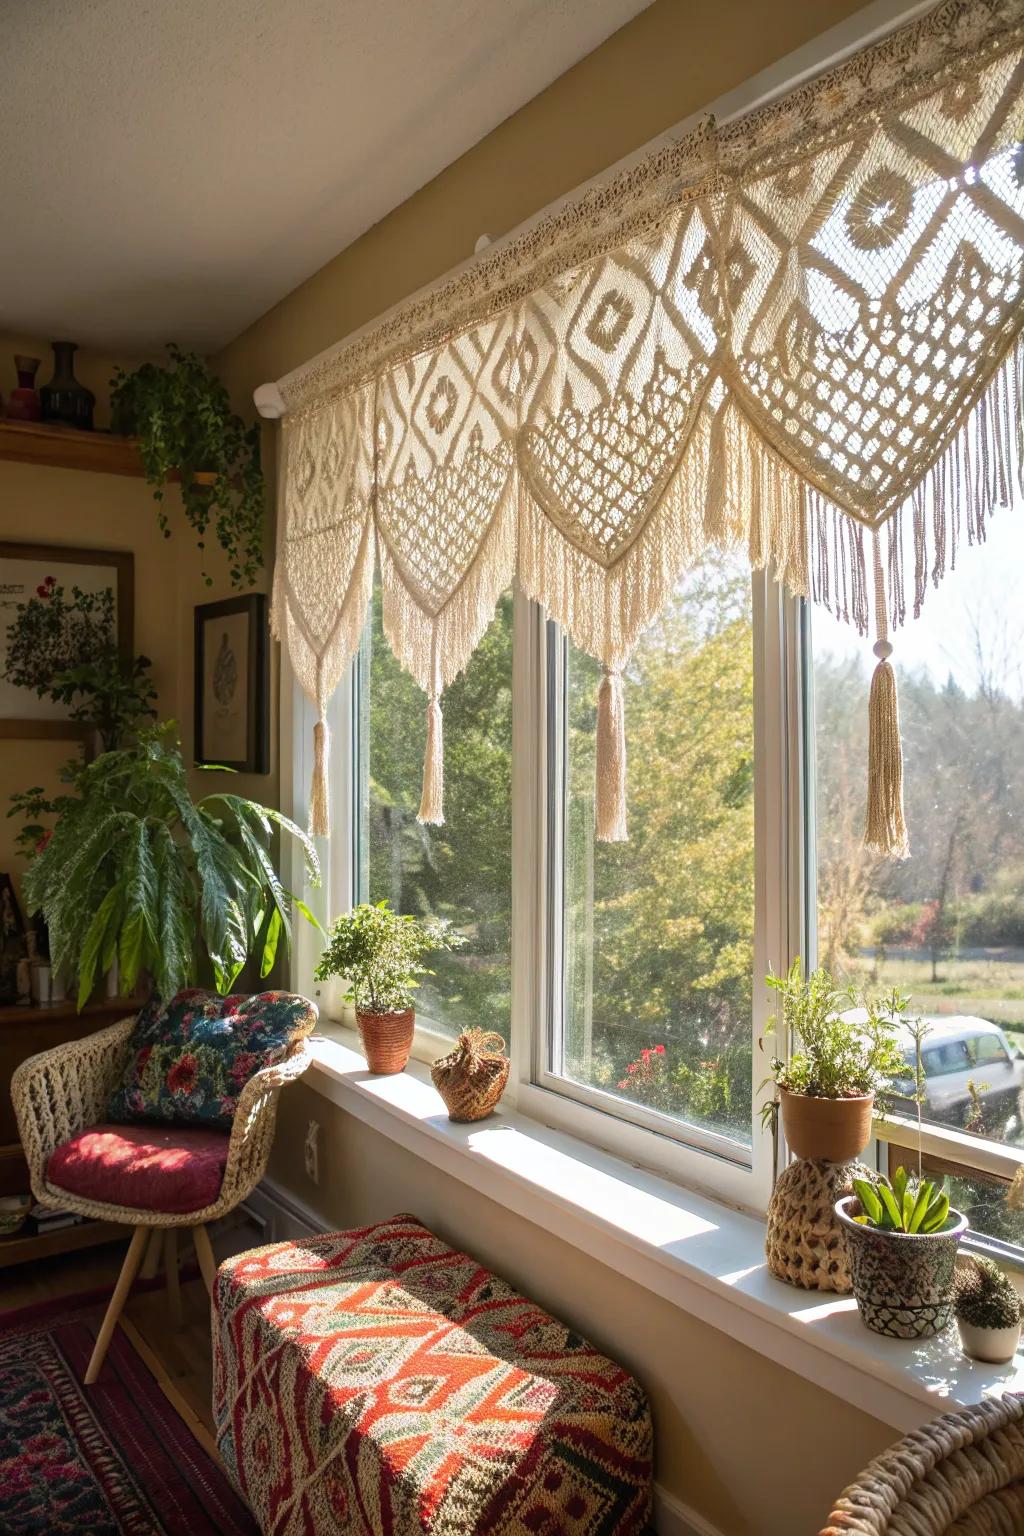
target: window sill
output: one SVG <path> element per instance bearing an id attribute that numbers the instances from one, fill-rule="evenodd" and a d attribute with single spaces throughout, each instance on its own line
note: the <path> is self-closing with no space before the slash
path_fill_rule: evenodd
<path id="1" fill-rule="evenodd" d="M 370 1076 L 353 1031 L 329 1025 L 312 1043 L 314 1061 L 306 1081 L 343 1110 L 471 1187 L 746 1345 L 904 1433 L 937 1414 L 1024 1387 L 1024 1358 L 1005 1368 L 968 1361 L 960 1353 L 956 1333 L 920 1342 L 883 1339 L 861 1325 L 855 1301 L 792 1288 L 768 1274 L 764 1259 L 764 1223 L 636 1167 L 514 1111 L 501 1111 L 484 1122 L 464 1126 L 450 1122 L 425 1066 L 414 1060 L 404 1074 L 388 1077 Z"/>

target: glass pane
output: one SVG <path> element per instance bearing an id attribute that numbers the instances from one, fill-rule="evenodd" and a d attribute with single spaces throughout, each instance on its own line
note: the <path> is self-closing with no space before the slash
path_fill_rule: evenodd
<path id="1" fill-rule="evenodd" d="M 512 598 L 507 594 L 465 673 L 444 694 L 445 824 L 425 827 L 415 820 L 420 801 L 426 731 L 426 701 L 422 692 L 400 668 L 383 636 L 380 586 L 376 587 L 361 656 L 362 819 L 360 889 L 365 900 L 389 899 L 396 911 L 448 919 L 467 941 L 461 950 L 433 958 L 434 977 L 425 978 L 416 996 L 419 1019 L 453 1034 L 474 1025 L 509 1036 L 511 905 L 511 758 Z"/>
<path id="2" fill-rule="evenodd" d="M 754 898 L 753 757 L 753 640 L 749 569 L 722 555 L 682 580 L 671 603 L 637 648 L 626 675 L 629 842 L 603 845 L 594 839 L 595 719 L 600 666 L 568 647 L 564 931 L 564 1025 L 553 1070 L 624 1100 L 751 1144 L 752 1004 Z"/>
<path id="3" fill-rule="evenodd" d="M 1024 1143 L 1020 1098 L 1024 1081 L 1024 917 L 1024 617 L 1019 596 L 1024 529 L 1019 507 L 996 515 L 984 546 L 964 550 L 955 577 L 928 591 L 922 615 L 894 635 L 905 760 L 905 787 L 912 856 L 902 864 L 873 858 L 861 848 L 867 755 L 867 702 L 872 662 L 871 645 L 818 609 L 812 615 L 816 734 L 819 959 L 844 980 L 872 988 L 898 987 L 912 996 L 909 1013 L 922 1015 L 930 1026 L 923 1051 L 926 1119 L 997 1139 Z M 998 1190 L 979 1186 L 977 1226 L 1003 1237 L 1007 1216 Z"/>

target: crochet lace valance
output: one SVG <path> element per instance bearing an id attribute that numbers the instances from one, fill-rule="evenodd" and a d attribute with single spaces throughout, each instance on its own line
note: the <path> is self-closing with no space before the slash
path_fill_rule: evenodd
<path id="1" fill-rule="evenodd" d="M 714 547 L 734 548 L 877 641 L 870 713 L 867 844 L 888 854 L 906 855 L 898 716 L 889 637 L 956 561 L 959 547 L 982 540 L 991 510 L 1010 503 L 1020 472 L 1024 231 L 1024 0 L 953 0 L 778 101 L 720 128 L 711 120 L 570 202 L 370 328 L 279 382 L 286 407 L 273 621 L 301 685 L 320 712 L 311 807 L 314 830 L 327 831 L 325 706 L 358 644 L 379 561 L 387 641 L 427 696 L 428 741 L 420 819 L 443 820 L 441 695 L 467 663 L 513 578 L 604 668 L 597 705 L 597 837 L 626 837 L 623 667 L 682 574 Z"/>

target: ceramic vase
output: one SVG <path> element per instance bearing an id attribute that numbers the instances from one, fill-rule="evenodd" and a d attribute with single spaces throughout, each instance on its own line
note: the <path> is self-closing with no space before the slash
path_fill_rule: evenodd
<path id="1" fill-rule="evenodd" d="M 53 342 L 54 376 L 40 391 L 43 420 L 89 431 L 93 429 L 94 394 L 76 379 L 74 371 L 74 355 L 78 344 L 71 342 Z"/>
<path id="2" fill-rule="evenodd" d="M 38 422 L 42 420 L 42 410 L 40 398 L 35 386 L 36 373 L 39 367 L 39 359 L 16 354 L 14 360 L 18 384 L 10 393 L 7 406 L 7 415 L 10 420 L 29 422 Z"/>

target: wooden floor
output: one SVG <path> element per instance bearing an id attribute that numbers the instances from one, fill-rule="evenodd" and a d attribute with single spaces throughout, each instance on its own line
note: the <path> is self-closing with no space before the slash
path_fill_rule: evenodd
<path id="1" fill-rule="evenodd" d="M 174 1405 L 208 1448 L 212 1449 L 212 1365 L 209 1297 L 199 1275 L 181 1286 L 183 1320 L 180 1328 L 171 1323 L 166 1289 L 137 1290 L 129 1299 L 122 1318 L 133 1343 Z M 91 1290 L 112 1291 L 127 1247 L 121 1243 L 8 1268 L 0 1273 L 0 1312 Z M 182 1274 L 195 1265 L 194 1255 L 183 1233 L 181 1257 Z M 226 1251 L 237 1251 L 260 1240 L 240 1241 L 241 1233 L 231 1232 Z M 217 1243 L 217 1258 L 226 1257 L 222 1243 Z"/>

